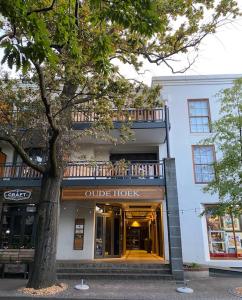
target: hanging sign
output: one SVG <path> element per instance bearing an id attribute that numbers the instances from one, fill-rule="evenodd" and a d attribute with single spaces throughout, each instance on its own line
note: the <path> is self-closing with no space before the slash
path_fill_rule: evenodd
<path id="1" fill-rule="evenodd" d="M 16 190 L 12 190 L 4 192 L 4 199 L 6 200 L 10 200 L 17 201 L 30 199 L 31 195 L 31 192 L 26 190 L 14 189 Z"/>

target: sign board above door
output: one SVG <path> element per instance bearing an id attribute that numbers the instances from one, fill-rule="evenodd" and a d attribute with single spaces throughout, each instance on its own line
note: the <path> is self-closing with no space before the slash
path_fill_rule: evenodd
<path id="1" fill-rule="evenodd" d="M 103 187 L 68 188 L 64 188 L 62 192 L 62 200 L 99 200 L 97 201 L 108 200 L 164 200 L 164 188 L 156 186 L 147 187 L 135 186 L 116 187 L 112 186 L 108 187 L 101 186 Z"/>
<path id="2" fill-rule="evenodd" d="M 30 199 L 31 195 L 31 192 L 26 190 L 14 189 L 16 190 L 12 190 L 4 192 L 4 199 L 7 200 L 19 201 L 24 200 Z"/>

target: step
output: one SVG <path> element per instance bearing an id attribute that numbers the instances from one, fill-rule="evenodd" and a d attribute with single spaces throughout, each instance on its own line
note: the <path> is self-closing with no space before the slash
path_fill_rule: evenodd
<path id="1" fill-rule="evenodd" d="M 69 269 L 76 268 L 89 269 L 96 268 L 94 269 L 99 268 L 126 269 L 161 269 L 161 270 L 169 268 L 171 266 L 168 264 L 153 264 L 133 263 L 134 264 L 126 263 L 72 263 L 66 262 L 64 263 L 57 263 L 57 267 L 58 269 L 67 268 L 71 268 Z"/>
<path id="2" fill-rule="evenodd" d="M 100 268 L 86 268 L 88 269 L 82 268 L 63 268 L 57 269 L 57 273 L 59 274 L 66 273 L 76 274 L 74 273 L 85 273 L 83 274 L 91 273 L 95 273 L 99 274 L 104 273 L 119 273 L 130 274 L 134 273 L 145 274 L 170 274 L 170 270 L 169 268 L 165 269 L 160 269 L 152 268 L 154 269 L 148 268 L 149 269 L 139 268 L 134 269 L 114 268 L 102 268 L 98 267 Z"/>
<path id="3" fill-rule="evenodd" d="M 95 273 L 87 273 L 89 274 L 77 273 L 73 274 L 67 273 L 63 273 L 61 274 L 57 274 L 58 279 L 77 279 L 81 280 L 82 279 L 110 279 L 110 276 L 112 280 L 119 279 L 144 279 L 149 280 L 147 279 L 156 280 L 154 279 L 161 280 L 174 280 L 173 276 L 170 274 L 146 274 L 148 275 L 137 273 L 126 274 L 122 273 L 103 273 L 99 274 Z"/>
<path id="4" fill-rule="evenodd" d="M 234 268 L 216 267 L 209 267 L 209 275 L 213 277 L 238 277 L 242 278 L 242 270 L 238 268 L 239 269 Z"/>

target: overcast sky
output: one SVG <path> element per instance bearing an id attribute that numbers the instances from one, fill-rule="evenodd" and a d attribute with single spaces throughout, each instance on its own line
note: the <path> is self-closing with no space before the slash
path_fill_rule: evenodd
<path id="1" fill-rule="evenodd" d="M 218 32 L 205 38 L 200 46 L 200 49 L 198 53 L 198 57 L 194 65 L 182 75 L 195 75 L 218 74 L 242 74 L 242 18 L 239 18 L 231 24 L 219 28 Z M 169 69 L 163 65 L 159 66 L 149 64 L 145 64 L 144 69 L 146 71 L 144 74 L 139 76 L 136 72 L 132 72 L 129 67 L 122 67 L 122 73 L 129 78 L 134 77 L 138 79 L 142 79 L 146 84 L 150 85 L 152 76 L 173 75 L 170 69 Z M 179 69 L 180 64 L 178 63 L 176 69 Z M 242 5 L 242 0 L 237 1 Z M 181 75 L 180 73 L 175 75 Z M 183 63 L 184 65 L 184 58 Z"/>
<path id="2" fill-rule="evenodd" d="M 195 75 L 218 74 L 242 74 L 242 17 L 236 19 L 233 23 L 219 28 L 216 34 L 211 35 L 205 38 L 201 44 L 199 49 L 198 56 L 195 63 L 190 69 L 186 71 L 183 75 Z M 121 67 L 121 72 L 125 77 L 138 79 L 143 81 L 150 86 L 152 76 L 166 76 L 170 75 L 174 76 L 182 74 L 172 74 L 171 70 L 163 64 L 159 66 L 146 63 L 143 68 L 144 75 L 139 75 L 127 65 Z M 180 57 L 181 61 L 173 65 L 176 70 L 181 69 L 184 65 L 186 61 L 184 57 Z M 242 0 L 237 0 L 238 3 L 242 10 Z M 3 52 L 0 49 L 0 59 Z"/>

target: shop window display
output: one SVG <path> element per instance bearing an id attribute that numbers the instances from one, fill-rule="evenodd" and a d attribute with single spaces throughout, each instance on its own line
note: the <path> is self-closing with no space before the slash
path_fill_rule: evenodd
<path id="1" fill-rule="evenodd" d="M 207 222 L 208 236 L 210 256 L 212 258 L 242 258 L 242 216 L 237 217 L 233 217 L 234 229 L 235 232 L 233 232 L 232 219 L 230 215 L 218 216 L 214 216 L 210 214 L 207 214 Z M 234 238 L 234 234 L 235 233 L 235 239 Z M 236 244 L 235 242 L 236 238 Z"/>

